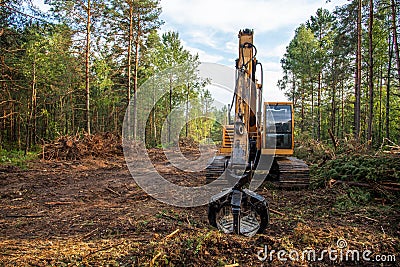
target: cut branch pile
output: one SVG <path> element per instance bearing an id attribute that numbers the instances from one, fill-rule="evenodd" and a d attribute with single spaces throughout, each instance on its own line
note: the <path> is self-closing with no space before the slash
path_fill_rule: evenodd
<path id="1" fill-rule="evenodd" d="M 181 147 L 196 148 L 196 150 L 199 146 L 199 143 L 192 138 L 184 137 L 179 139 L 179 146 Z"/>
<path id="2" fill-rule="evenodd" d="M 117 155 L 122 155 L 122 146 L 120 137 L 107 131 L 106 133 L 90 135 L 86 134 L 67 135 L 59 137 L 57 140 L 43 146 L 42 158 L 46 160 L 58 159 L 65 160 L 77 160 L 88 157 L 100 157 L 102 158 Z"/>
<path id="3" fill-rule="evenodd" d="M 400 145 L 398 145 L 390 140 L 386 138 L 385 138 L 381 146 L 381 149 L 380 149 L 383 153 L 390 154 L 395 154 L 400 155 Z"/>
<path id="4" fill-rule="evenodd" d="M 190 153 L 189 152 L 197 154 L 199 151 L 199 143 L 194 140 L 194 139 L 184 137 L 186 138 L 180 138 L 179 141 L 179 147 L 183 154 L 188 153 Z"/>
<path id="5" fill-rule="evenodd" d="M 350 138 L 346 138 L 338 141 L 335 141 L 333 146 L 326 142 L 312 140 L 300 141 L 297 146 L 295 152 L 296 156 L 305 160 L 310 166 L 311 180 L 314 187 L 325 186 L 332 187 L 336 185 L 343 185 L 346 187 L 360 188 L 369 192 L 371 196 L 392 200 L 396 198 L 400 191 L 400 146 L 385 138 L 379 150 L 373 150 L 368 147 L 368 143 L 364 144 Z"/>

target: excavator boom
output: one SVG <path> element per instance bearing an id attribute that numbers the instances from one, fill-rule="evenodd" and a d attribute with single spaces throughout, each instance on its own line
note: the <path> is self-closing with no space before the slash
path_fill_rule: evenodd
<path id="1" fill-rule="evenodd" d="M 301 188 L 308 187 L 309 183 L 309 167 L 302 161 L 293 157 L 294 149 L 294 108 L 292 102 L 266 102 L 262 103 L 262 64 L 256 60 L 257 50 L 253 42 L 254 31 L 248 29 L 240 31 L 238 36 L 239 40 L 239 56 L 236 60 L 236 82 L 235 93 L 233 97 L 234 103 L 234 123 L 230 125 L 224 125 L 223 130 L 222 146 L 219 150 L 219 155 L 214 164 L 212 161 L 206 174 L 208 183 L 219 177 L 224 172 L 226 164 L 221 164 L 224 160 L 234 162 L 238 161 L 235 157 L 239 154 L 245 156 L 240 161 L 245 161 L 249 164 L 257 165 L 260 155 L 273 155 L 275 158 L 267 178 L 272 182 L 279 187 L 292 188 Z M 241 122 L 247 133 L 247 138 L 239 139 L 235 130 L 236 125 Z M 261 84 L 256 78 L 257 66 L 260 66 L 261 72 Z M 242 151 L 238 151 L 238 147 L 242 147 Z"/>
<path id="2" fill-rule="evenodd" d="M 309 173 L 308 166 L 302 161 L 293 157 L 294 145 L 294 115 L 293 102 L 265 102 L 262 106 L 262 65 L 256 60 L 257 50 L 253 43 L 253 30 L 246 29 L 239 32 L 239 56 L 236 62 L 236 75 L 235 92 L 233 97 L 234 119 L 233 124 L 224 126 L 222 147 L 219 151 L 219 155 L 214 158 L 206 169 L 206 177 L 208 182 L 212 182 L 224 175 L 223 181 L 230 187 L 213 197 L 210 202 L 208 215 L 210 224 L 218 228 L 225 233 L 232 233 L 247 235 L 253 235 L 261 232 L 268 226 L 269 218 L 268 204 L 265 198 L 245 188 L 251 181 L 256 171 L 261 171 L 272 181 L 280 187 L 292 188 L 301 187 L 308 187 L 309 181 Z M 272 167 L 267 170 L 262 170 L 256 166 L 264 166 L 264 160 L 273 157 Z M 257 65 L 260 65 L 261 73 L 261 83 L 256 79 Z"/>

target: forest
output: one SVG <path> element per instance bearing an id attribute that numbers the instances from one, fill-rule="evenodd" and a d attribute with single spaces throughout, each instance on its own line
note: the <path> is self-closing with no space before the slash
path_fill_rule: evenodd
<path id="1" fill-rule="evenodd" d="M 285 54 L 281 61 L 285 76 L 279 83 L 280 88 L 285 91 L 286 96 L 295 103 L 298 121 L 298 131 L 310 138 L 318 140 L 325 140 L 330 139 L 330 135 L 342 139 L 346 137 L 354 138 L 363 143 L 369 143 L 370 147 L 379 147 L 385 139 L 398 143 L 400 138 L 399 125 L 399 101 L 400 65 L 398 41 L 399 23 L 399 2 L 394 0 L 386 1 L 365 1 L 359 0 L 337 8 L 331 14 L 328 10 L 320 9 L 306 21 L 297 28 L 294 37 L 287 46 Z"/>
<path id="2" fill-rule="evenodd" d="M 78 133 L 120 132 L 125 111 L 130 99 L 135 96 L 138 88 L 157 72 L 185 63 L 195 66 L 199 64 L 198 55 L 194 55 L 183 48 L 178 32 L 167 32 L 160 35 L 159 30 L 163 22 L 160 18 L 161 10 L 159 1 L 94 1 L 85 3 L 70 1 L 47 1 L 51 8 L 45 14 L 29 1 L 4 0 L 0 7 L 2 12 L 1 21 L 2 26 L 1 53 L 2 75 L 0 143 L 3 149 L 29 150 L 33 146 L 50 141 L 59 136 Z M 298 27 L 281 61 L 284 77 L 277 83 L 296 107 L 296 131 L 300 138 L 320 140 L 350 137 L 377 148 L 384 142 L 398 143 L 400 138 L 400 102 L 399 85 L 400 65 L 398 41 L 399 23 L 399 3 L 394 0 L 382 1 L 354 1 L 331 12 L 320 9 L 305 22 Z M 167 101 L 161 101 L 157 106 L 164 112 L 158 112 L 147 129 L 152 137 L 149 146 L 159 145 L 160 124 L 170 109 L 180 103 L 197 98 L 199 104 L 205 99 L 212 100 L 211 94 L 204 89 L 205 82 L 194 74 L 186 87 L 172 93 Z M 185 135 L 199 138 L 199 129 L 210 128 L 203 125 L 192 125 Z M 203 112 L 198 104 L 197 109 L 190 112 Z"/>
<path id="3" fill-rule="evenodd" d="M 157 72 L 185 63 L 194 69 L 199 63 L 198 56 L 191 54 L 183 48 L 178 32 L 167 32 L 160 35 L 159 29 L 163 22 L 160 18 L 161 9 L 159 1 L 88 1 L 84 3 L 77 1 L 46 1 L 51 8 L 46 14 L 35 7 L 31 1 L 6 1 L 1 4 L 1 23 L 2 27 L 1 52 L 2 75 L 1 82 L 1 118 L 0 138 L 2 148 L 28 151 L 36 145 L 41 145 L 63 135 L 68 135 L 85 132 L 86 134 L 107 132 L 120 133 L 126 109 L 130 100 L 134 101 L 139 87 Z M 200 104 L 212 100 L 210 93 L 204 89 L 205 82 L 194 73 L 184 88 L 177 89 L 165 95 L 166 100 L 157 104 L 157 111 L 146 129 L 151 137 L 147 141 L 150 146 L 160 145 L 160 131 L 163 119 L 174 106 L 189 100 L 193 103 L 187 113 L 207 113 Z M 184 135 L 199 139 L 210 122 L 199 120 L 189 125 Z M 133 110 L 138 108 L 133 103 Z"/>
<path id="4" fill-rule="evenodd" d="M 378 266 L 400 266 L 400 59 L 399 50 L 400 6 L 399 0 L 351 0 L 331 11 L 319 8 L 297 27 L 280 61 L 283 76 L 276 84 L 294 106 L 294 155 L 303 165 L 307 183 L 306 188 L 283 188 L 267 179 L 254 191 L 263 199 L 269 216 L 265 231 L 250 237 L 225 233 L 211 225 L 207 205 L 184 207 L 171 205 L 148 193 L 136 180 L 131 170 L 146 173 L 141 160 L 148 157 L 152 169 L 171 184 L 186 188 L 203 188 L 209 182 L 204 171 L 193 172 L 179 167 L 171 156 L 179 154 L 192 165 L 203 156 L 202 148 L 223 143 L 223 125 L 227 124 L 229 106 L 215 108 L 213 94 L 207 89 L 211 81 L 200 76 L 197 70 L 201 63 L 198 55 L 186 49 L 178 31 L 162 31 L 162 0 L 44 0 L 49 9 L 45 11 L 36 6 L 34 0 L 0 0 L 0 266 L 282 266 Z M 170 130 L 176 122 L 184 127 Z M 283 260 L 278 251 L 289 252 Z M 164 194 L 177 197 L 172 189 Z M 331 258 L 333 250 L 343 254 Z M 229 168 L 226 160 L 220 167 Z M 245 168 L 253 168 L 253 161 Z M 129 136 L 124 135 L 127 126 Z"/>

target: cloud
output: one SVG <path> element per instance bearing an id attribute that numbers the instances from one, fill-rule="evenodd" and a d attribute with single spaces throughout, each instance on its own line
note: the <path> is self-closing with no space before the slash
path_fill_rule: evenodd
<path id="1" fill-rule="evenodd" d="M 281 71 L 281 64 L 276 62 L 266 61 L 268 62 L 264 62 L 262 63 L 264 71 L 264 72 L 267 71 Z"/>
<path id="2" fill-rule="evenodd" d="M 216 30 L 231 33 L 236 33 L 238 29 L 245 27 L 252 28 L 261 33 L 290 25 L 295 25 L 301 23 L 317 10 L 323 1 L 291 0 L 232 0 L 228 1 L 214 0 L 166 0 L 162 2 L 163 14 L 165 19 L 186 27 L 190 26 L 205 27 L 209 30 Z"/>
<path id="3" fill-rule="evenodd" d="M 187 37 L 189 42 L 194 43 L 202 44 L 212 48 L 216 48 L 220 45 L 217 41 L 215 35 L 215 33 L 213 33 L 198 29 L 197 30 L 191 29 L 187 29 L 189 30 L 185 32 L 185 36 Z"/>
<path id="4" fill-rule="evenodd" d="M 260 47 L 258 52 L 260 56 L 267 57 L 275 57 L 282 58 L 283 56 L 286 52 L 286 48 L 288 44 L 289 43 L 284 43 L 286 44 L 282 44 L 271 47 L 273 48 L 266 46 L 262 46 Z"/>
<path id="5" fill-rule="evenodd" d="M 255 30 L 255 44 L 258 50 L 257 59 L 264 64 L 264 88 L 268 88 L 268 99 L 276 101 L 286 99 L 276 85 L 278 80 L 282 77 L 280 61 L 283 56 L 296 28 L 310 18 L 321 7 L 332 11 L 334 7 L 346 4 L 349 0 L 333 0 L 328 3 L 324 0 L 227 0 L 161 0 L 162 11 L 161 17 L 166 23 L 161 29 L 169 28 L 179 32 L 185 48 L 194 53 L 199 54 L 200 60 L 204 62 L 213 62 L 233 66 L 238 53 L 238 43 L 237 34 L 240 29 L 249 28 Z"/>
<path id="6" fill-rule="evenodd" d="M 265 101 L 287 101 L 287 100 L 282 91 L 277 87 L 277 83 L 280 78 L 281 80 L 282 74 L 281 76 L 281 71 L 265 71 L 264 69 L 264 77 L 263 96 Z"/>
<path id="7" fill-rule="evenodd" d="M 32 2 L 34 6 L 40 9 L 41 11 L 46 12 L 50 10 L 50 5 L 46 4 L 45 4 L 43 0 L 39 1 L 41 0 L 33 0 Z"/>
<path id="8" fill-rule="evenodd" d="M 199 58 L 201 62 L 218 63 L 220 62 L 225 58 L 221 55 L 219 55 L 211 54 L 199 48 L 194 47 L 189 45 L 188 44 L 186 41 L 182 40 L 182 46 L 192 54 L 194 55 L 197 54 L 199 55 Z"/>
<path id="9" fill-rule="evenodd" d="M 225 43 L 225 48 L 227 51 L 228 52 L 233 53 L 231 54 L 237 53 L 238 48 L 238 44 L 239 43 L 230 41 Z"/>

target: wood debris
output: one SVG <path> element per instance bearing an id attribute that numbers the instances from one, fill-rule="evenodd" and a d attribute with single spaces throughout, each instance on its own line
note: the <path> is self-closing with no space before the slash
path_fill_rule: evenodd
<path id="1" fill-rule="evenodd" d="M 106 133 L 89 135 L 85 134 L 68 135 L 62 136 L 50 143 L 43 146 L 42 155 L 42 159 L 49 160 L 57 159 L 58 160 L 77 160 L 88 157 L 109 157 L 117 155 L 122 155 L 122 144 L 120 136 L 114 134 L 107 131 Z"/>

